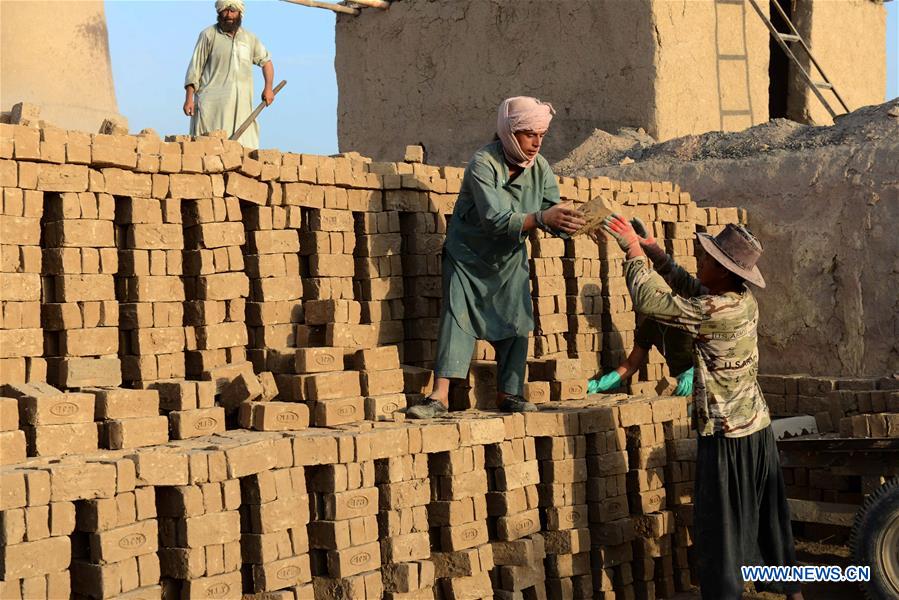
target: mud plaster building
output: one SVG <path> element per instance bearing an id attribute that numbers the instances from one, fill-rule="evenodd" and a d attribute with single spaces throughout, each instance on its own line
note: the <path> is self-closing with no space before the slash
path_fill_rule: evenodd
<path id="1" fill-rule="evenodd" d="M 521 0 L 402 0 L 393 3 L 388 11 L 366 10 L 357 17 L 342 15 L 337 18 L 336 65 L 339 86 L 338 125 L 339 145 L 377 159 L 397 159 L 406 143 L 423 143 L 432 161 L 443 164 L 465 164 L 473 150 L 493 136 L 496 105 L 509 95 L 532 95 L 552 102 L 558 111 L 543 154 L 556 161 L 598 128 L 641 127 L 658 140 L 711 131 L 738 131 L 778 116 L 825 125 L 830 117 L 795 72 L 748 0 L 595 0 L 573 1 Z M 883 101 L 885 93 L 885 7 L 872 0 L 778 0 L 852 110 Z M 764 12 L 771 12 L 768 0 L 758 0 Z M 829 101 L 838 106 L 831 92 L 824 91 Z"/>

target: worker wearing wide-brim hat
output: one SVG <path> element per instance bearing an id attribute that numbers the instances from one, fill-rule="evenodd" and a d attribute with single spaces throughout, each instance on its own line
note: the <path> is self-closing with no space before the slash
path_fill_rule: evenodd
<path id="1" fill-rule="evenodd" d="M 758 365 L 757 329 L 758 305 L 749 283 L 762 288 L 766 284 L 757 265 L 763 247 L 744 226 L 728 224 L 715 238 L 705 233 L 696 234 L 704 252 L 700 259 L 696 279 L 675 263 L 651 238 L 641 238 L 627 220 L 613 214 L 604 222 L 604 230 L 617 241 L 628 257 L 623 267 L 635 311 L 691 334 L 694 340 L 693 420 L 698 433 L 697 462 L 695 489 L 695 534 L 701 592 L 704 599 L 731 600 L 741 599 L 744 586 L 740 566 L 792 566 L 796 564 L 789 510 L 768 408 L 757 381 Z M 756 588 L 782 593 L 793 599 L 802 598 L 798 583 L 764 584 L 756 582 Z"/>
<path id="2" fill-rule="evenodd" d="M 497 118 L 497 139 L 476 152 L 465 170 L 460 192 L 447 230 L 442 259 L 443 303 L 438 335 L 434 390 L 424 402 L 408 409 L 407 415 L 413 418 L 430 418 L 446 412 L 450 379 L 466 377 L 477 339 L 490 341 L 496 350 L 497 368 L 497 406 L 511 413 L 537 409 L 522 397 L 528 349 L 528 337 L 534 326 L 526 240 L 530 231 L 540 228 L 554 235 L 566 235 L 583 226 L 585 221 L 573 208 L 560 202 L 560 193 L 554 173 L 539 152 L 554 112 L 551 105 L 529 97 L 514 97 L 505 100 L 499 107 Z"/>

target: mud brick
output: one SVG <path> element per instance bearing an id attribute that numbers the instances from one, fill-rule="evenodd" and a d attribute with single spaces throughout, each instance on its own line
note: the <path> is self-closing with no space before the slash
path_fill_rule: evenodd
<path id="1" fill-rule="evenodd" d="M 305 379 L 305 387 L 306 395 L 309 400 L 317 401 L 360 396 L 361 392 L 359 373 L 354 371 L 344 371 L 340 372 L 322 373 L 312 375 Z"/>
<path id="2" fill-rule="evenodd" d="M 638 492 L 654 490 L 661 488 L 665 483 L 662 468 L 646 469 L 636 469 L 632 470 L 627 473 L 627 487 L 629 492 Z"/>
<path id="3" fill-rule="evenodd" d="M 29 456 L 46 456 L 84 453 L 94 451 L 98 448 L 98 433 L 96 423 L 86 423 L 32 426 L 23 426 L 26 437 Z"/>
<path id="4" fill-rule="evenodd" d="M 360 324 L 328 323 L 325 329 L 325 344 L 330 346 L 343 347 L 349 348 L 349 347 L 372 348 L 377 345 L 377 332 L 373 325 Z"/>
<path id="5" fill-rule="evenodd" d="M 292 431 L 304 429 L 309 426 L 310 417 L 309 408 L 304 404 L 288 402 L 246 402 L 240 405 L 240 423 L 242 427 L 262 431 Z"/>
<path id="6" fill-rule="evenodd" d="M 354 364 L 356 369 L 363 371 L 381 371 L 399 369 L 400 367 L 398 352 L 396 346 L 386 346 L 383 347 L 359 350 L 354 354 Z"/>
<path id="7" fill-rule="evenodd" d="M 114 234 L 114 229 L 112 221 L 85 219 L 68 219 L 46 223 L 44 229 L 46 247 L 86 247 L 90 248 L 115 247 Z"/>
<path id="8" fill-rule="evenodd" d="M 263 592 L 277 590 L 298 585 L 312 581 L 311 567 L 308 555 L 303 555 L 283 559 L 265 564 L 253 565 L 251 569 L 253 592 Z"/>
<path id="9" fill-rule="evenodd" d="M 540 523 L 539 510 L 535 509 L 523 512 L 510 516 L 498 518 L 496 524 L 497 537 L 501 540 L 515 540 L 536 533 L 540 531 Z"/>
<path id="10" fill-rule="evenodd" d="M 603 523 L 624 518 L 628 516 L 628 505 L 627 496 L 615 496 L 599 501 L 596 506 L 598 510 L 596 521 Z"/>
<path id="11" fill-rule="evenodd" d="M 17 544 L 0 546 L 0 579 L 7 581 L 35 577 L 68 569 L 71 559 L 71 542 L 69 536 L 58 536 L 36 541 Z"/>
<path id="12" fill-rule="evenodd" d="M 380 540 L 382 560 L 386 562 L 398 563 L 429 558 L 431 553 L 429 536 L 427 532 L 418 532 L 399 536 L 387 537 Z"/>
<path id="13" fill-rule="evenodd" d="M 306 322 L 311 325 L 321 325 L 329 323 L 360 323 L 361 305 L 357 302 L 349 300 L 312 300 L 304 303 L 304 307 Z"/>
<path id="14" fill-rule="evenodd" d="M 166 410 L 175 410 L 179 411 L 184 410 L 194 409 L 199 407 L 198 402 L 197 389 L 199 384 L 208 386 L 213 384 L 209 382 L 173 381 L 160 381 L 150 384 L 150 388 L 157 391 L 159 395 L 159 404 L 161 409 Z M 212 393 L 214 396 L 214 389 Z"/>
<path id="15" fill-rule="evenodd" d="M 592 456 L 589 460 L 588 472 L 603 477 L 611 475 L 626 473 L 629 467 L 628 456 L 627 450 L 618 452 L 612 452 L 602 455 Z"/>
<path id="16" fill-rule="evenodd" d="M 628 494 L 632 514 L 646 514 L 659 511 L 664 509 L 666 505 L 666 496 L 664 488 L 655 490 L 636 492 Z"/>
<path id="17" fill-rule="evenodd" d="M 157 549 L 157 522 L 151 518 L 137 523 L 89 535 L 90 553 L 91 561 L 98 564 L 119 562 L 125 559 L 145 554 L 155 553 Z"/>
<path id="18" fill-rule="evenodd" d="M 402 393 L 404 386 L 403 371 L 397 367 L 397 369 L 378 371 L 361 371 L 361 378 L 362 394 L 366 396 L 377 396 L 387 394 Z"/>
<path id="19" fill-rule="evenodd" d="M 173 411 L 168 414 L 170 437 L 175 440 L 180 440 L 225 432 L 225 412 L 223 407 L 209 407 L 211 408 L 191 409 L 180 411 Z"/>
<path id="20" fill-rule="evenodd" d="M 341 371 L 343 368 L 343 350 L 340 348 L 333 348 L 325 347 L 323 348 L 300 348 L 296 350 L 295 359 L 295 364 L 296 372 L 302 374 L 335 371 Z"/>
<path id="21" fill-rule="evenodd" d="M 379 486 L 380 492 L 379 505 L 382 510 L 394 510 L 426 505 L 430 499 L 430 485 L 427 479 L 415 479 L 413 480 L 383 484 Z"/>
<path id="22" fill-rule="evenodd" d="M 242 584 L 241 574 L 240 570 L 228 573 L 192 579 L 188 579 L 183 582 L 182 589 L 182 597 L 193 598 L 237 598 L 241 597 Z"/>
<path id="23" fill-rule="evenodd" d="M 337 398 L 317 401 L 313 404 L 312 415 L 312 421 L 315 426 L 331 426 L 359 421 L 364 419 L 365 413 L 364 405 L 365 401 L 362 396 L 355 397 Z"/>
<path id="24" fill-rule="evenodd" d="M 493 595 L 491 580 L 488 573 L 484 572 L 469 576 L 441 579 L 441 588 L 445 597 L 452 600 L 469 600 L 492 597 Z"/>
<path id="25" fill-rule="evenodd" d="M 392 421 L 396 412 L 406 406 L 406 398 L 404 394 L 388 394 L 364 398 L 365 419 L 373 421 Z"/>
<path id="26" fill-rule="evenodd" d="M 328 572 L 336 577 L 346 577 L 379 568 L 381 563 L 380 548 L 378 542 L 374 542 L 365 545 L 339 550 L 332 550 L 327 552 L 327 562 Z"/>
<path id="27" fill-rule="evenodd" d="M 441 548 L 445 550 L 454 551 L 462 550 L 486 544 L 489 540 L 487 525 L 485 521 L 481 520 L 463 524 L 446 526 L 440 529 Z"/>
<path id="28" fill-rule="evenodd" d="M 256 400 L 262 396 L 263 389 L 257 377 L 253 374 L 251 369 L 245 369 L 240 372 L 223 390 L 220 397 L 220 402 L 225 408 L 227 413 L 236 410 L 241 403 Z"/>
<path id="29" fill-rule="evenodd" d="M 488 514 L 492 516 L 503 517 L 526 511 L 539 505 L 538 489 L 534 485 L 503 492 L 494 491 L 488 492 L 486 498 Z"/>
<path id="30" fill-rule="evenodd" d="M 585 459 L 566 459 L 568 460 L 550 461 L 540 461 L 541 480 L 550 483 L 572 483 L 580 481 L 586 481 L 587 477 L 587 468 Z"/>
<path id="31" fill-rule="evenodd" d="M 108 420 L 102 424 L 104 447 L 115 450 L 126 449 L 163 444 L 168 441 L 168 418 L 164 416 L 156 416 L 125 419 Z"/>
<path id="32" fill-rule="evenodd" d="M 132 418 L 157 416 L 159 412 L 159 393 L 154 390 L 135 390 L 87 388 L 85 392 L 93 395 L 95 399 L 94 410 L 94 418 L 98 420 Z"/>
<path id="33" fill-rule="evenodd" d="M 587 505 L 582 505 L 549 507 L 545 509 L 546 525 L 547 530 L 578 529 L 587 527 L 588 519 Z"/>
<path id="34" fill-rule="evenodd" d="M 0 432 L 0 465 L 6 465 L 13 464 L 24 461 L 26 457 L 26 441 L 24 431 L 6 431 Z"/>
<path id="35" fill-rule="evenodd" d="M 49 385 L 41 383 L 35 384 L 9 385 L 4 387 L 4 393 L 18 399 L 19 415 L 18 421 L 23 424 L 32 425 L 45 425 L 75 423 L 88 423 L 93 421 L 94 415 L 94 399 L 91 394 L 77 393 L 63 393 Z"/>
<path id="36" fill-rule="evenodd" d="M 628 461 L 631 468 L 636 469 L 646 469 L 665 466 L 666 460 L 666 446 L 663 444 L 654 446 L 635 448 L 629 450 L 629 457 Z"/>
<path id="37" fill-rule="evenodd" d="M 309 537 L 309 543 L 312 548 L 330 550 L 339 550 L 378 541 L 378 525 L 376 517 L 371 515 L 363 517 L 336 521 L 314 521 L 308 525 Z"/>
<path id="38" fill-rule="evenodd" d="M 621 427 L 628 427 L 634 425 L 639 425 L 653 422 L 652 405 L 648 402 L 633 402 L 618 403 L 619 417 L 619 423 Z"/>
<path id="39" fill-rule="evenodd" d="M 320 517 L 326 520 L 342 520 L 377 514 L 378 508 L 378 489 L 373 487 L 365 489 L 334 493 L 322 494 L 319 500 Z"/>

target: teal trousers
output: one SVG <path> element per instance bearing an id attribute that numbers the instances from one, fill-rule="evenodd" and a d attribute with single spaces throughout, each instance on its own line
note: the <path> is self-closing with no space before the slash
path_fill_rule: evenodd
<path id="1" fill-rule="evenodd" d="M 441 314 L 435 370 L 435 377 L 454 378 L 460 379 L 467 377 L 476 342 L 476 338 L 460 328 L 452 314 L 445 310 Z M 510 395 L 522 396 L 528 351 L 528 337 L 512 337 L 490 342 L 495 350 L 498 373 L 498 390 Z"/>

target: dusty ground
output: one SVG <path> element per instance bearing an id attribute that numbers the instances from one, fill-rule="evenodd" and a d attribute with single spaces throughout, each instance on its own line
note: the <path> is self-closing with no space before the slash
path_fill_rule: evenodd
<path id="1" fill-rule="evenodd" d="M 838 565 L 843 567 L 852 564 L 849 548 L 843 545 L 836 545 L 797 539 L 796 541 L 797 555 L 800 565 Z M 804 585 L 802 590 L 805 600 L 855 600 L 862 597 L 862 592 L 856 583 L 818 583 Z M 774 594 L 749 592 L 744 595 L 743 600 L 782 600 L 783 596 Z M 697 600 L 701 597 L 698 590 L 691 593 L 681 593 L 670 600 Z"/>

